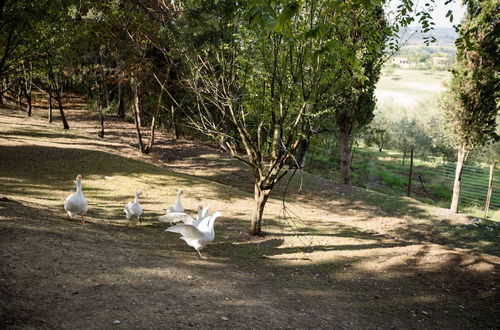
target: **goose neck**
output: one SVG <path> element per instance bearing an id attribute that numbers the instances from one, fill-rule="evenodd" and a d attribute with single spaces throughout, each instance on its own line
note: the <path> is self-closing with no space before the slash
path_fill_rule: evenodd
<path id="1" fill-rule="evenodd" d="M 180 208 L 182 206 L 180 198 L 180 194 L 178 194 L 177 197 L 175 204 L 176 208 Z"/>
<path id="2" fill-rule="evenodd" d="M 82 185 L 81 181 L 77 181 L 76 186 L 76 192 L 78 193 L 82 193 Z"/>

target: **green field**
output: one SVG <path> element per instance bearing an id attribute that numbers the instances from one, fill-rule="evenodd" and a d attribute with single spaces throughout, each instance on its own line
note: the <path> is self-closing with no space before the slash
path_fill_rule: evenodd
<path id="1" fill-rule="evenodd" d="M 376 95 L 379 102 L 383 109 L 385 104 L 390 104 L 407 108 L 415 108 L 420 104 L 430 102 L 435 104 L 438 96 L 444 89 L 443 83 L 449 79 L 450 73 L 446 71 L 430 71 L 408 70 L 398 70 L 391 74 L 382 75 L 381 79 L 377 85 Z"/>

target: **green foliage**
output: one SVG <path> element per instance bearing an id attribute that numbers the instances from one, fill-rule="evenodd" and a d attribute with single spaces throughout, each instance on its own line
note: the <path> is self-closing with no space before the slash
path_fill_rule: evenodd
<path id="1" fill-rule="evenodd" d="M 354 5 L 324 1 L 282 2 L 250 1 L 247 6 L 242 5 L 234 13 L 234 18 L 229 24 L 223 15 L 217 20 L 209 20 L 217 25 L 211 29 L 218 32 L 226 26 L 226 34 L 222 35 L 216 48 L 207 44 L 193 52 L 196 57 L 201 51 L 205 59 L 213 58 L 217 63 L 214 68 L 228 68 L 237 75 L 228 80 L 235 84 L 229 89 L 235 95 L 229 98 L 235 107 L 244 112 L 245 124 L 252 139 L 258 139 L 255 127 L 260 126 L 262 148 L 261 152 L 271 155 L 275 149 L 277 124 L 280 136 L 289 138 L 283 141 L 285 146 L 294 145 L 295 141 L 331 125 L 323 119 L 336 108 L 331 104 L 337 101 L 344 112 L 356 103 L 356 111 L 370 113 L 374 106 L 373 91 L 379 68 L 372 60 L 381 54 L 384 41 L 379 29 L 373 29 L 373 25 L 382 18 L 372 13 L 377 6 L 365 3 Z M 372 118 L 353 115 L 349 117 L 354 121 L 359 118 L 357 126 L 361 126 Z M 358 17 L 356 26 L 350 24 L 352 14 Z M 249 25 L 244 24 L 248 19 Z"/>
<path id="2" fill-rule="evenodd" d="M 126 115 L 125 117 L 125 121 L 129 123 L 134 123 L 134 116 L 130 115 Z"/>
<path id="3" fill-rule="evenodd" d="M 384 183 L 392 187 L 403 187 L 407 185 L 407 178 L 398 174 L 391 172 L 383 170 L 379 170 L 378 174 L 382 179 Z"/>
<path id="4" fill-rule="evenodd" d="M 447 187 L 442 185 L 431 185 L 429 188 L 436 197 L 445 202 L 447 202 L 451 201 L 452 193 L 452 189 L 449 188 L 451 187 Z"/>
<path id="5" fill-rule="evenodd" d="M 498 140 L 499 136 L 496 133 L 496 118 L 498 114 L 498 106 L 500 98 L 500 78 L 497 71 L 500 64 L 499 22 L 498 17 L 500 5 L 500 0 L 489 0 L 481 1 L 469 0 L 467 4 L 467 14 L 460 30 L 460 37 L 456 43 L 458 49 L 457 58 L 457 64 L 452 71 L 453 75 L 447 92 L 443 97 L 441 105 L 445 108 L 450 129 L 454 135 L 456 144 L 468 153 L 475 148 L 482 146 L 493 140 Z"/>
<path id="6" fill-rule="evenodd" d="M 51 25 L 54 18 L 58 18 L 67 1 L 61 0 L 47 1 L 39 3 L 38 1 L 16 0 L 18 1 L 0 1 L 0 78 L 6 82 L 5 87 L 9 88 L 11 83 L 16 83 L 19 77 L 22 76 L 22 66 L 45 58 L 43 54 L 43 48 L 58 38 L 53 34 L 48 34 L 44 31 L 53 30 L 57 30 L 58 24 Z"/>
<path id="7" fill-rule="evenodd" d="M 413 112 L 402 107 L 398 107 L 392 104 L 384 103 L 377 109 L 375 119 L 371 124 L 372 129 L 384 131 L 385 148 L 393 149 L 408 154 L 413 147 L 415 154 L 422 157 L 437 156 L 447 159 L 452 159 L 455 155 L 455 151 L 452 147 L 449 134 L 445 128 L 443 115 L 440 109 L 435 107 L 432 103 L 422 103 L 415 107 Z M 373 139 L 373 137 L 369 136 L 367 137 Z"/>
<path id="8" fill-rule="evenodd" d="M 468 158 L 470 163 L 487 164 L 492 164 L 500 160 L 500 142 L 496 142 L 494 143 L 489 143 L 481 148 L 477 148 L 471 152 Z M 499 129 L 497 126 L 497 135 Z"/>

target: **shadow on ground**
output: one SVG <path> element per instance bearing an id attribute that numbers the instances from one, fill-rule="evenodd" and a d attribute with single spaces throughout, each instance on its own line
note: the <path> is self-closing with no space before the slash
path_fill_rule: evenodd
<path id="1" fill-rule="evenodd" d="M 111 328 L 116 320 L 128 328 L 268 328 L 417 329 L 496 328 L 499 322 L 498 297 L 498 258 L 486 254 L 496 242 L 495 237 L 471 230 L 455 236 L 448 231 L 463 227 L 446 222 L 407 199 L 390 199 L 364 192 L 344 192 L 327 180 L 307 181 L 301 194 L 293 193 L 291 200 L 310 214 L 297 224 L 293 233 L 277 216 L 266 220 L 267 238 L 248 238 L 242 221 L 245 216 L 237 206 L 238 202 L 252 196 L 244 192 L 185 174 L 179 174 L 146 163 L 92 148 L 54 147 L 51 142 L 60 143 L 61 136 L 41 132 L 37 135 L 17 134 L 9 138 L 45 140 L 47 145 L 11 145 L 0 141 L 0 194 L 9 198 L 0 203 L 0 324 L 7 328 Z M 209 191 L 211 197 L 227 204 L 228 214 L 217 224 L 215 241 L 202 251 L 210 258 L 203 261 L 173 233 L 164 233 L 164 225 L 154 222 L 135 227 L 126 227 L 114 218 L 127 193 L 116 194 L 115 190 L 126 177 L 154 188 L 165 183 L 172 192 L 178 186 L 191 186 Z M 58 205 L 73 187 L 72 181 L 78 171 L 91 181 L 85 190 L 95 203 L 85 226 L 73 220 L 66 220 Z M 463 240 L 479 252 L 463 249 Z M 158 194 L 150 200 L 159 200 L 167 196 Z M 215 179 L 210 173 L 200 177 Z M 389 224 L 387 230 L 381 230 L 383 223 Z"/>

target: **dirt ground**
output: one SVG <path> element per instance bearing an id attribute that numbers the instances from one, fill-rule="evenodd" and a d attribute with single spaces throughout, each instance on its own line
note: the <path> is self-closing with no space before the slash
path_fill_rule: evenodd
<path id="1" fill-rule="evenodd" d="M 92 329 L 96 328 L 187 329 L 191 328 L 254 329 L 499 329 L 499 228 L 496 223 L 449 214 L 444 210 L 427 206 L 411 199 L 391 197 L 355 188 L 348 193 L 333 182 L 305 173 L 295 176 L 289 189 L 289 208 L 298 217 L 282 220 L 281 185 L 267 207 L 263 238 L 250 238 L 246 233 L 253 206 L 249 173 L 244 167 L 208 144 L 160 134 L 155 152 L 147 157 L 135 151 L 134 131 L 131 126 L 111 117 L 107 119 L 105 140 L 97 139 L 98 123 L 94 115 L 80 109 L 84 105 L 74 102 L 67 115 L 71 130 L 65 133 L 56 118 L 53 124 L 45 123 L 45 110 L 37 109 L 33 118 L 25 118 L 24 112 L 8 107 L 0 108 L 0 329 Z M 209 259 L 203 260 L 156 219 L 172 201 L 179 186 L 186 190 L 184 203 L 192 212 L 199 203 L 210 203 L 212 211 L 219 210 L 224 214 L 216 224 L 216 240 L 202 251 Z M 66 218 L 62 206 L 78 171 L 84 175 L 84 189 L 90 205 L 86 226 Z M 145 221 L 141 226 L 128 226 L 121 211 L 136 187 L 144 188 Z"/>

